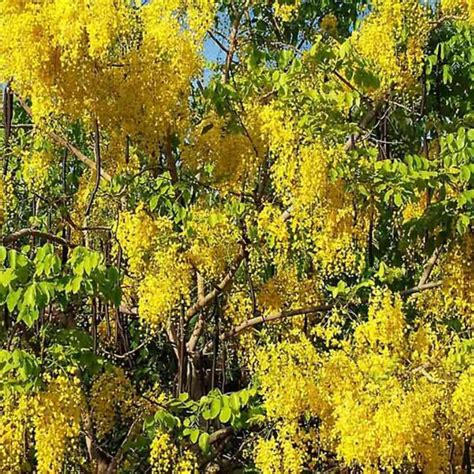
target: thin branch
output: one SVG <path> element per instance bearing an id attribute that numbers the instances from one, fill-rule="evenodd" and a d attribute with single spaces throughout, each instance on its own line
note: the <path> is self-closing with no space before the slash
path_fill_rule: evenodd
<path id="1" fill-rule="evenodd" d="M 137 417 L 133 422 L 130 427 L 127 433 L 115 455 L 112 459 L 110 463 L 107 468 L 106 474 L 110 474 L 115 473 L 118 466 L 125 452 L 126 445 L 130 441 L 134 434 L 134 429 L 137 424 L 141 419 L 141 417 Z"/>
<path id="2" fill-rule="evenodd" d="M 335 307 L 335 305 L 323 305 L 287 311 L 280 311 L 267 316 L 261 316 L 250 319 L 226 332 L 221 335 L 221 339 L 226 339 L 237 335 L 252 328 L 258 324 L 272 322 L 292 317 L 315 314 L 329 311 Z M 439 287 L 442 283 L 441 281 L 437 281 L 417 286 L 401 292 L 400 296 L 408 296 L 427 290 Z"/>
<path id="3" fill-rule="evenodd" d="M 322 305 L 320 306 L 312 307 L 286 311 L 280 311 L 267 316 L 261 316 L 250 319 L 226 332 L 220 337 L 224 339 L 232 337 L 252 328 L 258 324 L 276 321 L 286 318 L 320 313 L 330 311 L 335 305 Z"/>
<path id="4" fill-rule="evenodd" d="M 188 320 L 197 314 L 202 309 L 209 305 L 214 299 L 228 287 L 245 257 L 245 249 L 243 244 L 238 254 L 226 274 L 215 288 L 204 296 L 204 298 L 200 299 L 191 307 L 187 310 L 186 315 Z M 204 330 L 205 322 L 204 318 L 199 318 L 195 326 L 191 336 L 188 342 L 188 352 L 192 352 L 194 351 L 200 336 Z"/>
<path id="5" fill-rule="evenodd" d="M 138 346 L 132 350 L 129 351 L 123 354 L 118 354 L 109 352 L 104 350 L 104 352 L 108 355 L 113 357 L 117 359 L 125 359 L 129 357 L 135 353 L 139 351 L 148 344 L 148 341 L 144 341 Z"/>
<path id="6" fill-rule="evenodd" d="M 244 11 L 238 13 L 234 20 L 229 40 L 229 47 L 227 52 L 222 80 L 225 84 L 229 81 L 231 65 L 232 65 L 234 55 L 237 47 L 238 33 L 241 19 L 243 15 Z"/>
<path id="7" fill-rule="evenodd" d="M 90 196 L 88 204 L 85 213 L 85 217 L 89 216 L 97 193 L 100 185 L 101 168 L 102 168 L 101 162 L 100 139 L 100 134 L 98 121 L 99 120 L 95 119 L 94 124 L 94 149 L 96 161 L 95 163 L 96 175 L 96 180 L 94 188 Z"/>
<path id="8" fill-rule="evenodd" d="M 422 285 L 418 285 L 414 287 L 407 290 L 405 290 L 401 292 L 401 296 L 409 296 L 426 290 L 433 289 L 440 287 L 442 285 L 442 281 L 436 281 L 434 282 L 426 283 Z"/>
<path id="9" fill-rule="evenodd" d="M 49 241 L 57 243 L 61 245 L 66 246 L 73 248 L 76 245 L 63 238 L 53 234 L 45 232 L 40 231 L 36 229 L 28 228 L 24 228 L 6 236 L 3 239 L 3 246 L 14 242 L 26 236 L 38 237 Z"/>
<path id="10" fill-rule="evenodd" d="M 93 160 L 89 158 L 85 155 L 78 149 L 66 139 L 57 133 L 53 131 L 49 131 L 48 134 L 54 142 L 56 142 L 59 146 L 67 148 L 69 152 L 85 164 L 91 169 L 97 171 L 96 164 Z M 32 117 L 32 112 L 29 106 L 22 99 L 17 96 L 20 103 L 23 108 L 30 117 Z M 100 172 L 100 177 L 109 182 L 112 180 L 112 177 L 106 172 L 102 169 Z"/>
<path id="11" fill-rule="evenodd" d="M 441 252 L 441 248 L 436 248 L 432 255 L 427 262 L 424 268 L 423 274 L 422 275 L 418 284 L 418 286 L 422 286 L 426 284 L 431 275 L 433 269 L 439 257 Z"/>
<path id="12" fill-rule="evenodd" d="M 229 54 L 229 50 L 223 44 L 214 34 L 213 32 L 209 30 L 208 33 L 211 38 L 217 45 L 221 49 L 227 54 L 225 55 Z"/>

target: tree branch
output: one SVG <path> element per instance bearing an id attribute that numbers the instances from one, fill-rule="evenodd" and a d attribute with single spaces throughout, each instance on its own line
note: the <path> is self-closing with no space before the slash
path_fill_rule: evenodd
<path id="1" fill-rule="evenodd" d="M 240 250 L 234 261 L 231 265 L 228 271 L 219 284 L 211 291 L 201 298 L 191 307 L 186 311 L 186 316 L 188 320 L 197 314 L 202 309 L 208 305 L 221 293 L 226 289 L 231 282 L 245 256 L 245 248 L 243 244 Z M 204 329 L 205 323 L 205 318 L 203 315 L 197 321 L 191 336 L 187 344 L 188 352 L 193 352 Z"/>
<path id="2" fill-rule="evenodd" d="M 52 140 L 62 147 L 68 148 L 69 152 L 85 164 L 91 169 L 97 172 L 96 163 L 85 155 L 78 149 L 73 145 L 66 139 L 57 133 L 53 131 L 49 131 L 48 134 Z M 19 102 L 28 115 L 32 118 L 32 112 L 30 108 L 24 101 L 24 100 L 18 97 Z M 109 182 L 112 180 L 112 177 L 102 169 L 100 171 L 100 177 Z"/>
<path id="3" fill-rule="evenodd" d="M 26 236 L 31 236 L 40 238 L 66 246 L 73 248 L 76 245 L 63 238 L 53 234 L 45 232 L 40 231 L 36 229 L 29 228 L 25 228 L 3 237 L 3 245 L 8 245 L 6 244 L 12 243 Z"/>
<path id="4" fill-rule="evenodd" d="M 287 311 L 280 311 L 267 316 L 261 316 L 250 319 L 226 332 L 220 337 L 223 339 L 230 338 L 243 332 L 261 323 L 272 322 L 291 317 L 313 314 L 330 311 L 335 305 L 319 305 L 321 306 L 310 307 Z"/>
<path id="5" fill-rule="evenodd" d="M 237 45 L 239 26 L 240 28 L 240 22 L 244 12 L 238 13 L 233 22 L 229 40 L 229 46 L 226 57 L 223 75 L 222 76 L 222 80 L 225 84 L 229 81 L 231 65 L 232 65 L 233 57 L 235 53 Z"/>
<path id="6" fill-rule="evenodd" d="M 100 140 L 100 136 L 98 120 L 95 118 L 94 125 L 94 147 L 96 162 L 95 161 L 96 176 L 96 180 L 95 185 L 91 194 L 89 200 L 85 213 L 86 218 L 88 217 L 92 209 L 93 204 L 100 185 L 101 163 Z"/>

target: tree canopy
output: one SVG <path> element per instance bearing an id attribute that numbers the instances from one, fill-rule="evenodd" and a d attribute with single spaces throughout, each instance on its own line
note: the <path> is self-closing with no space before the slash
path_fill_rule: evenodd
<path id="1" fill-rule="evenodd" d="M 289 473 L 470 473 L 474 430 L 474 139 L 472 101 L 474 0 L 146 0 L 0 0 L 0 81 L 3 90 L 0 205 L 0 473 L 191 473 L 206 472 Z"/>

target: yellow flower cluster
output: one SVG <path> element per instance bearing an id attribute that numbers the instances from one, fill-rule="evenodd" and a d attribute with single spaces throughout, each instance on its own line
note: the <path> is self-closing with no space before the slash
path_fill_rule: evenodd
<path id="1" fill-rule="evenodd" d="M 192 282 L 192 267 L 184 260 L 178 244 L 173 243 L 169 245 L 166 250 L 160 250 L 155 252 L 151 263 L 138 287 L 139 305 L 139 317 L 153 330 L 165 326 L 173 310 L 179 310 L 180 303 L 189 304 Z"/>
<path id="2" fill-rule="evenodd" d="M 329 274 L 345 271 L 354 272 L 357 268 L 357 254 L 364 251 L 368 225 L 367 211 L 360 210 L 357 215 L 350 195 L 344 190 L 344 181 L 331 179 L 330 171 L 345 160 L 346 156 L 342 145 L 330 146 L 313 137 L 305 137 L 305 131 L 296 124 L 294 118 L 274 105 L 262 107 L 262 132 L 268 141 L 271 152 L 276 155 L 271 171 L 273 183 L 284 205 L 291 210 L 291 225 L 299 237 L 297 245 L 306 245 L 311 242 L 311 251 L 314 255 L 314 265 L 322 272 Z"/>
<path id="3" fill-rule="evenodd" d="M 81 419 L 84 408 L 84 398 L 81 388 L 79 379 L 60 375 L 50 381 L 45 391 L 39 394 L 37 405 L 33 414 L 33 422 L 35 433 L 35 446 L 39 473 L 54 473 L 61 472 L 66 458 L 74 448 L 73 442 L 79 437 L 81 425 Z"/>
<path id="4" fill-rule="evenodd" d="M 220 212 L 218 208 L 210 212 L 197 208 L 192 210 L 190 217 L 186 224 L 186 232 L 189 236 L 189 248 L 186 252 L 186 256 L 188 260 L 197 271 L 207 280 L 219 277 L 226 269 L 235 257 L 238 251 L 239 239 L 240 239 L 238 226 L 234 224 L 224 210 Z"/>
<path id="5" fill-rule="evenodd" d="M 304 469 L 308 467 L 308 444 L 299 444 L 298 439 L 310 439 L 313 446 L 319 446 L 317 460 L 322 453 L 331 453 L 348 466 L 359 466 L 365 473 L 398 470 L 416 466 L 424 472 L 433 473 L 442 472 L 448 465 L 451 449 L 462 453 L 463 438 L 472 433 L 473 377 L 472 365 L 459 371 L 459 364 L 453 363 L 451 353 L 457 351 L 456 340 L 444 331 L 431 331 L 423 318 L 410 324 L 406 320 L 401 300 L 388 291 L 376 291 L 370 300 L 367 322 L 354 325 L 354 333 L 329 352 L 321 351 L 304 336 L 300 335 L 277 345 L 271 344 L 256 351 L 254 363 L 256 377 L 260 385 L 268 418 L 276 430 L 277 436 L 258 440 L 255 449 L 255 461 L 261 472 L 301 472 L 303 467 L 281 468 L 285 458 L 281 431 L 295 425 L 300 434 L 294 438 L 292 448 L 297 450 Z M 303 420 L 317 420 L 317 430 L 310 430 Z M 288 463 L 296 457 L 290 452 Z"/>
<path id="6" fill-rule="evenodd" d="M 191 80 L 201 69 L 202 37 L 214 15 L 214 0 L 154 0 L 136 8 L 135 3 L 122 0 L 56 0 L 48 2 L 5 0 L 0 3 L 0 82 L 13 79 L 12 86 L 21 97 L 31 97 L 35 121 L 46 123 L 51 116 L 66 116 L 70 121 L 81 119 L 88 123 L 97 118 L 103 131 L 112 139 L 124 144 L 127 137 L 149 149 L 156 149 L 158 141 L 175 129 L 181 131 L 188 118 L 188 96 Z M 187 22 L 189 27 L 183 28 L 183 22 Z"/>
<path id="7" fill-rule="evenodd" d="M 31 150 L 33 151 L 23 153 L 22 162 L 22 176 L 26 184 L 29 189 L 39 188 L 43 187 L 46 183 L 48 176 L 49 167 L 53 160 L 52 153 L 47 150 Z"/>
<path id="8" fill-rule="evenodd" d="M 276 436 L 266 439 L 262 438 L 258 440 L 254 450 L 255 465 L 262 474 L 286 473 L 291 474 L 299 474 L 304 471 L 304 466 L 307 461 L 308 456 L 305 444 L 306 437 L 303 431 L 299 429 L 296 423 L 287 423 L 277 426 Z"/>
<path id="9" fill-rule="evenodd" d="M 383 350 L 389 347 L 391 351 L 397 351 L 402 348 L 404 341 L 405 317 L 402 308 L 402 302 L 400 297 L 395 298 L 388 292 L 380 291 L 376 291 L 372 298 L 368 313 L 368 321 L 356 328 L 355 335 L 355 339 L 358 344 L 362 346 L 366 344 L 373 349 Z"/>
<path id="10" fill-rule="evenodd" d="M 12 180 L 6 179 L 2 176 L 0 179 L 0 227 L 4 223 L 6 218 L 9 206 L 9 187 L 10 189 Z"/>
<path id="11" fill-rule="evenodd" d="M 290 238 L 288 226 L 283 220 L 281 210 L 277 207 L 267 203 L 259 213 L 257 219 L 258 236 L 265 242 L 263 249 L 270 248 L 275 252 L 274 260 L 277 265 L 283 265 L 287 258 L 290 244 Z"/>
<path id="12" fill-rule="evenodd" d="M 196 170 L 208 169 L 211 165 L 212 182 L 224 192 L 235 188 L 238 183 L 244 183 L 254 177 L 262 156 L 259 140 L 256 115 L 248 114 L 242 119 L 245 127 L 245 132 L 237 125 L 232 126 L 238 130 L 232 128 L 228 118 L 220 116 L 215 113 L 211 113 L 203 119 L 199 126 L 193 129 L 188 146 L 184 147 L 182 155 L 184 163 Z"/>
<path id="13" fill-rule="evenodd" d="M 296 268 L 289 266 L 279 269 L 276 275 L 270 279 L 259 288 L 257 299 L 259 307 L 265 314 L 269 314 L 284 310 L 304 307 L 316 305 L 321 302 L 321 295 L 322 281 L 316 277 L 310 278 L 305 278 L 299 277 Z"/>
<path id="14" fill-rule="evenodd" d="M 185 448 L 180 451 L 169 434 L 160 430 L 155 433 L 155 436 L 151 444 L 150 455 L 150 461 L 153 474 L 192 474 L 196 473 L 198 468 L 196 456 L 193 452 Z"/>
<path id="15" fill-rule="evenodd" d="M 1 400 L 0 405 L 0 471 L 6 473 L 20 473 L 25 449 L 24 438 L 27 428 L 29 420 L 33 411 L 31 402 L 27 396 L 22 396 L 17 399 L 9 398 Z"/>
<path id="16" fill-rule="evenodd" d="M 461 19 L 467 18 L 471 24 L 474 23 L 474 0 L 441 0 L 441 9 L 444 15 L 452 15 L 455 17 L 461 17 Z"/>
<path id="17" fill-rule="evenodd" d="M 141 203 L 134 212 L 125 212 L 121 214 L 117 236 L 125 255 L 128 259 L 130 271 L 135 278 L 126 296 L 131 296 L 134 292 L 138 297 L 139 318 L 148 325 L 152 330 L 156 330 L 166 324 L 173 310 L 179 309 L 179 304 L 189 302 L 192 283 L 193 270 L 191 264 L 186 257 L 173 231 L 173 225 L 170 219 L 162 217 L 152 218 L 144 209 Z"/>
<path id="18" fill-rule="evenodd" d="M 315 383 L 321 359 L 309 340 L 303 338 L 294 342 L 285 342 L 258 350 L 255 355 L 257 370 L 257 377 L 265 403 L 267 414 L 270 419 L 296 420 L 305 413 L 314 411 L 314 407 L 318 404 L 318 396 Z"/>
<path id="19" fill-rule="evenodd" d="M 362 57 L 372 63 L 381 81 L 381 91 L 393 85 L 401 88 L 411 87 L 420 75 L 423 62 L 423 50 L 428 37 L 429 26 L 427 12 L 418 0 L 375 0 L 373 4 L 373 10 L 363 23 L 359 31 L 353 34 L 351 41 Z"/>
<path id="20" fill-rule="evenodd" d="M 140 275 L 143 271 L 151 257 L 151 255 L 156 246 L 156 241 L 158 232 L 167 233 L 171 230 L 171 222 L 164 219 L 159 222 L 159 228 L 155 221 L 145 210 L 143 204 L 139 204 L 133 213 L 125 211 L 120 214 L 119 225 L 117 231 L 117 237 L 127 259 L 130 272 L 135 275 Z"/>
<path id="21" fill-rule="evenodd" d="M 454 425 L 457 429 L 459 435 L 463 436 L 474 433 L 474 418 L 472 414 L 474 411 L 474 366 L 470 366 L 461 374 L 457 385 L 452 396 L 452 408 L 454 416 Z"/>
<path id="22" fill-rule="evenodd" d="M 274 12 L 276 17 L 280 19 L 283 22 L 288 22 L 292 20 L 296 15 L 300 6 L 301 0 L 276 0 L 273 4 Z"/>
<path id="23" fill-rule="evenodd" d="M 133 386 L 123 370 L 118 367 L 113 367 L 97 377 L 93 382 L 90 395 L 90 404 L 96 432 L 98 438 L 103 439 L 112 431 L 120 420 L 127 420 L 133 417 L 133 410 L 135 395 L 135 391 Z"/>

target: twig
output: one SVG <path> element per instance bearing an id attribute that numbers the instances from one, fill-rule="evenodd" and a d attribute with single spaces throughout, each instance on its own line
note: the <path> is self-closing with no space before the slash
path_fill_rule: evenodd
<path id="1" fill-rule="evenodd" d="M 85 164 L 91 169 L 97 171 L 96 167 L 96 163 L 85 155 L 73 145 L 66 139 L 57 133 L 53 131 L 49 131 L 48 134 L 54 142 L 56 142 L 59 146 L 67 148 L 73 155 Z M 18 97 L 19 102 L 28 115 L 32 118 L 32 112 L 30 108 L 24 101 L 24 100 Z M 103 170 L 100 170 L 100 177 L 109 182 L 112 180 L 112 176 Z"/>
<path id="2" fill-rule="evenodd" d="M 222 80 L 225 84 L 228 82 L 230 75 L 230 70 L 237 45 L 239 26 L 240 28 L 240 22 L 244 12 L 238 13 L 234 20 L 229 40 L 229 47 L 227 52 Z"/>
<path id="3" fill-rule="evenodd" d="M 73 248 L 76 245 L 63 238 L 53 234 L 45 232 L 40 231 L 36 229 L 29 228 L 25 228 L 8 235 L 3 238 L 3 246 L 16 241 L 23 237 L 28 236 L 36 237 L 40 238 Z"/>
<path id="4" fill-rule="evenodd" d="M 106 354 L 111 356 L 117 359 L 125 359 L 129 357 L 140 350 L 149 342 L 145 341 L 138 346 L 132 350 L 129 351 L 123 354 L 118 354 L 109 352 L 105 350 L 104 351 Z"/>
<path id="5" fill-rule="evenodd" d="M 243 244 L 240 250 L 234 261 L 231 265 L 228 271 L 219 284 L 211 291 L 204 296 L 204 298 L 198 300 L 192 307 L 187 310 L 186 315 L 188 320 L 197 314 L 202 309 L 208 305 L 221 293 L 226 289 L 231 282 L 241 263 L 245 257 L 245 249 Z M 203 318 L 200 318 L 196 323 L 193 331 L 188 343 L 188 352 L 192 352 L 194 351 L 200 336 L 204 328 L 205 322 Z"/>
<path id="6" fill-rule="evenodd" d="M 95 163 L 96 175 L 96 180 L 94 188 L 90 196 L 88 204 L 85 213 L 86 219 L 90 213 L 97 193 L 100 185 L 101 167 L 102 169 L 101 163 L 100 140 L 100 136 L 98 120 L 95 118 L 94 127 L 94 149 L 96 161 Z"/>
<path id="7" fill-rule="evenodd" d="M 422 285 L 417 285 L 417 286 L 401 292 L 401 296 L 408 296 L 421 292 L 425 290 L 438 288 L 442 285 L 442 281 L 434 281 L 436 282 L 426 283 Z"/>
<path id="8" fill-rule="evenodd" d="M 441 251 L 441 248 L 436 248 L 432 255 L 427 262 L 424 268 L 423 274 L 422 275 L 418 284 L 418 286 L 422 286 L 426 284 L 438 259 L 440 255 Z"/>

